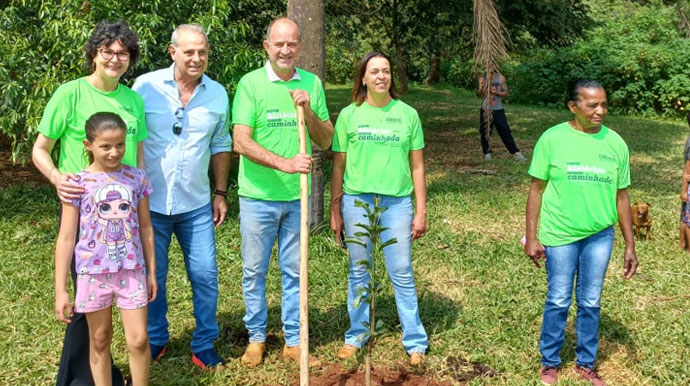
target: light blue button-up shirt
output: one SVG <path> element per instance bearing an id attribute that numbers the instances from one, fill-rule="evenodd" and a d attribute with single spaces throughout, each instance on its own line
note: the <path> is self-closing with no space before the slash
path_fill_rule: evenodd
<path id="1" fill-rule="evenodd" d="M 144 151 L 147 175 L 154 190 L 150 197 L 150 210 L 159 213 L 169 215 L 184 213 L 200 208 L 210 202 L 210 190 L 208 172 L 211 155 L 222 152 L 230 152 L 232 143 L 229 131 L 229 101 L 226 90 L 217 82 L 204 75 L 182 113 L 176 119 L 176 111 L 182 107 L 176 82 L 174 78 L 174 64 L 167 68 L 147 73 L 137 78 L 132 88 L 144 98 L 146 120 L 149 136 L 144 143 Z M 173 126 L 178 122 L 182 123 L 182 130 L 179 135 L 173 134 Z"/>

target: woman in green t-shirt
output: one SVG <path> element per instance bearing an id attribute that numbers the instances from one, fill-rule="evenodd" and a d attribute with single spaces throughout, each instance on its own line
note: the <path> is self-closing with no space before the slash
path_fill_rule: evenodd
<path id="1" fill-rule="evenodd" d="M 48 102 L 37 130 L 39 134 L 33 146 L 32 157 L 35 166 L 55 187 L 60 201 L 69 203 L 81 196 L 82 188 L 73 182 L 79 172 L 89 164 L 82 142 L 86 138 L 85 123 L 92 114 L 99 112 L 110 112 L 118 114 L 127 124 L 126 149 L 123 163 L 143 169 L 143 141 L 147 135 L 143 102 L 140 96 L 119 82 L 122 75 L 136 64 L 140 53 L 138 36 L 121 20 L 116 22 L 102 21 L 97 25 L 83 48 L 89 75 L 66 83 L 59 87 Z M 62 386 L 74 384 L 93 384 L 89 363 L 89 352 L 88 327 L 84 314 L 74 313 L 66 330 L 64 345 L 57 378 L 57 385 Z M 114 365 L 112 371 L 112 385 L 123 385 L 123 376 Z M 61 141 L 58 167 L 53 162 L 51 153 L 57 141 Z M 73 282 L 76 286 L 75 259 L 72 259 L 71 273 Z"/>
<path id="2" fill-rule="evenodd" d="M 630 206 L 627 188 L 630 184 L 629 157 L 627 146 L 620 136 L 602 124 L 607 112 L 606 92 L 598 82 L 586 78 L 573 83 L 566 106 L 574 114 L 573 119 L 555 126 L 544 132 L 535 147 L 529 173 L 532 177 L 526 211 L 526 234 L 524 250 L 538 268 L 540 259 L 545 259 L 548 288 L 544 310 L 540 342 L 541 362 L 540 378 L 543 384 L 556 384 L 558 367 L 562 364 L 559 354 L 564 340 L 564 333 L 576 272 L 577 322 L 576 326 L 577 340 L 575 373 L 596 385 L 604 384 L 594 369 L 597 350 L 601 292 L 613 245 L 613 223 L 619 223 L 625 242 L 624 267 L 623 278 L 630 279 L 638 266 L 633 237 Z M 537 239 L 537 224 L 539 218 L 539 235 Z"/>
<path id="3" fill-rule="evenodd" d="M 335 233 L 337 242 L 342 243 L 343 234 L 349 238 L 354 238 L 356 232 L 362 231 L 356 224 L 366 222 L 364 209 L 355 205 L 355 201 L 362 201 L 372 208 L 376 199 L 380 200 L 379 206 L 387 208 L 380 216 L 380 224 L 388 229 L 380 234 L 383 242 L 395 238 L 397 242 L 385 247 L 384 254 L 387 270 L 393 284 L 397 308 L 403 332 L 402 342 L 413 366 L 423 363 L 429 340 L 420 319 L 418 304 L 411 263 L 411 241 L 423 236 L 427 230 L 426 207 L 426 192 L 423 155 L 424 140 L 419 117 L 413 108 L 399 100 L 391 74 L 389 59 L 381 53 L 371 52 L 360 61 L 353 90 L 353 103 L 341 111 L 336 125 L 333 143 L 334 159 L 332 179 L 331 227 Z M 358 262 L 370 259 L 371 245 L 370 240 L 359 237 L 368 247 L 349 243 L 350 264 L 348 309 L 351 325 L 345 335 L 345 343 L 336 356 L 342 359 L 350 357 L 366 342 L 368 329 L 364 326 L 369 320 L 369 304 L 354 305 L 358 290 L 370 282 L 367 268 Z M 414 190 L 417 209 L 415 214 L 410 195 Z"/>
<path id="4" fill-rule="evenodd" d="M 32 159 L 36 167 L 56 188 L 59 199 L 63 202 L 69 202 L 80 197 L 81 192 L 79 186 L 68 181 L 89 164 L 82 142 L 85 138 L 85 123 L 92 114 L 99 112 L 111 112 L 120 116 L 127 123 L 126 148 L 123 164 L 143 169 L 143 141 L 147 135 L 144 106 L 142 97 L 119 82 L 121 77 L 137 63 L 140 54 L 138 37 L 123 20 L 117 22 L 103 21 L 97 25 L 84 47 L 86 66 L 90 74 L 63 84 L 58 88 L 47 103 L 37 130 L 39 134 L 33 146 Z M 56 142 L 60 141 L 59 159 L 57 168 L 50 156 Z"/>

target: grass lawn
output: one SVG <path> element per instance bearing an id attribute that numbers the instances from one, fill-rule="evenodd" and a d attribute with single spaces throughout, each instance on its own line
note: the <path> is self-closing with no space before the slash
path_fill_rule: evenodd
<path id="1" fill-rule="evenodd" d="M 479 101 L 469 91 L 446 88 L 416 88 L 402 99 L 418 109 L 425 129 L 430 229 L 427 236 L 413 245 L 413 260 L 422 318 L 431 340 L 427 366 L 419 372 L 436 379 L 459 384 L 472 369 L 452 364 L 478 361 L 495 371 L 496 376 L 470 379 L 469 385 L 538 385 L 539 354 L 538 340 L 546 288 L 545 274 L 524 255 L 518 242 L 524 231 L 524 210 L 528 187 L 527 163 L 515 163 L 494 134 L 494 161 L 483 162 L 477 131 Z M 632 117 L 610 116 L 605 123 L 622 135 L 630 148 L 632 181 L 631 200 L 652 203 L 654 240 L 637 243 L 640 272 L 630 281 L 622 280 L 622 241 L 619 230 L 603 293 L 598 364 L 601 376 L 612 384 L 688 384 L 690 380 L 690 331 L 687 254 L 678 248 L 679 197 L 683 144 L 689 129 L 682 123 Z M 57 201 L 51 187 L 24 184 L 0 189 L 0 239 L 4 240 L 0 253 L 0 338 L 0 385 L 49 385 L 55 380 L 64 331 L 53 315 L 53 251 L 57 228 L 56 217 Z M 274 258 L 268 278 L 269 327 L 268 353 L 264 364 L 256 369 L 244 369 L 239 360 L 248 339 L 241 319 L 244 313 L 241 285 L 241 265 L 237 196 L 230 198 L 231 216 L 217 233 L 220 295 L 218 313 L 221 335 L 215 346 L 228 363 L 226 372 L 205 373 L 191 365 L 189 344 L 194 326 L 190 289 L 179 249 L 173 242 L 168 290 L 171 341 L 165 359 L 152 367 L 151 384 L 258 385 L 282 385 L 296 381 L 300 367 L 281 358 L 283 341 L 280 320 L 280 274 Z M 310 241 L 310 321 L 312 354 L 332 364 L 348 323 L 346 305 L 348 258 L 332 240 L 331 232 L 325 226 L 313 234 Z M 571 117 L 566 110 L 509 105 L 506 112 L 519 147 L 528 158 L 537 139 L 544 130 Z M 400 343 L 400 330 L 390 283 L 386 282 L 386 294 L 379 298 L 377 313 L 389 329 L 377 342 L 374 355 L 375 366 L 397 367 L 408 360 Z M 562 372 L 560 385 L 584 384 L 569 371 L 574 361 L 574 309 L 571 309 L 562 356 L 567 370 Z M 327 92 L 330 112 L 337 112 L 348 103 L 349 89 L 333 85 Z M 118 315 L 112 352 L 119 367 L 126 368 L 128 361 Z M 355 359 L 343 363 L 347 370 L 361 365 Z"/>

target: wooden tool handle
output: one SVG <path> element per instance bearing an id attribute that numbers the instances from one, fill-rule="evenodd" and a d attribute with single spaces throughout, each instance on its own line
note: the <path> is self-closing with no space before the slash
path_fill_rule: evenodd
<path id="1" fill-rule="evenodd" d="M 308 249 L 309 227 L 309 205 L 308 174 L 303 173 L 300 177 L 300 253 L 299 291 L 300 350 L 300 386 L 309 386 L 309 330 L 308 307 Z M 297 115 L 299 142 L 299 151 L 302 155 L 307 153 L 307 149 L 304 116 L 304 108 L 301 106 L 297 106 Z"/>

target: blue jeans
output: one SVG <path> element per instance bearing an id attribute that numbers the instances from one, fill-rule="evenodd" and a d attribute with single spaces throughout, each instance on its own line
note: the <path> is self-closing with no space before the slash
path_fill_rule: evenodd
<path id="1" fill-rule="evenodd" d="M 299 345 L 299 249 L 300 227 L 300 201 L 268 201 L 240 197 L 240 228 L 242 239 L 243 278 L 242 283 L 246 312 L 243 320 L 248 331 L 250 342 L 265 342 L 268 317 L 266 298 L 266 275 L 274 242 L 278 237 L 278 258 L 282 279 L 282 292 L 281 317 L 286 345 L 292 347 Z"/>
<path id="2" fill-rule="evenodd" d="M 576 297 L 577 303 L 577 315 L 576 326 L 577 342 L 576 349 L 577 365 L 593 369 L 598 347 L 598 333 L 600 317 L 600 300 L 605 275 L 612 251 L 614 235 L 612 226 L 586 238 L 570 244 L 553 247 L 545 246 L 548 289 L 544 310 L 540 343 L 541 361 L 544 366 L 560 366 L 561 360 L 559 353 L 563 343 L 568 310 L 571 303 L 575 275 L 577 271 Z"/>
<path id="3" fill-rule="evenodd" d="M 417 352 L 425 352 L 428 347 L 428 338 L 420 319 L 417 296 L 411 264 L 411 226 L 413 218 L 413 209 L 410 197 L 396 197 L 372 194 L 364 194 L 354 195 L 344 194 L 342 200 L 342 214 L 347 238 L 355 238 L 354 234 L 363 230 L 355 224 L 360 223 L 368 223 L 365 210 L 354 206 L 356 199 L 365 202 L 373 208 L 374 198 L 378 196 L 381 200 L 379 205 L 388 208 L 381 216 L 380 221 L 381 225 L 389 229 L 381 233 L 381 241 L 386 241 L 393 238 L 397 238 L 397 243 L 387 246 L 384 250 L 386 268 L 393 285 L 397 309 L 403 331 L 402 340 L 403 346 L 408 353 Z M 369 321 L 369 305 L 362 302 L 357 309 L 353 305 L 356 296 L 357 288 L 365 286 L 370 278 L 365 266 L 357 264 L 361 259 L 370 261 L 371 241 L 366 239 L 368 248 L 349 242 L 350 266 L 348 297 L 348 311 L 351 325 L 345 334 L 345 343 L 361 348 L 366 340 L 364 336 L 368 330 L 363 323 Z"/>
<path id="4" fill-rule="evenodd" d="M 150 343 L 161 346 L 165 345 L 169 342 L 168 321 L 166 317 L 168 307 L 166 293 L 166 283 L 168 271 L 168 251 L 172 234 L 175 234 L 182 250 L 187 275 L 192 287 L 194 313 L 196 324 L 191 343 L 191 348 L 194 353 L 213 348 L 213 342 L 220 335 L 216 317 L 218 294 L 215 235 L 210 203 L 202 207 L 182 214 L 166 215 L 151 211 L 151 219 L 154 231 L 156 262 L 156 275 L 158 283 L 157 299 L 148 305 L 148 331 Z"/>

